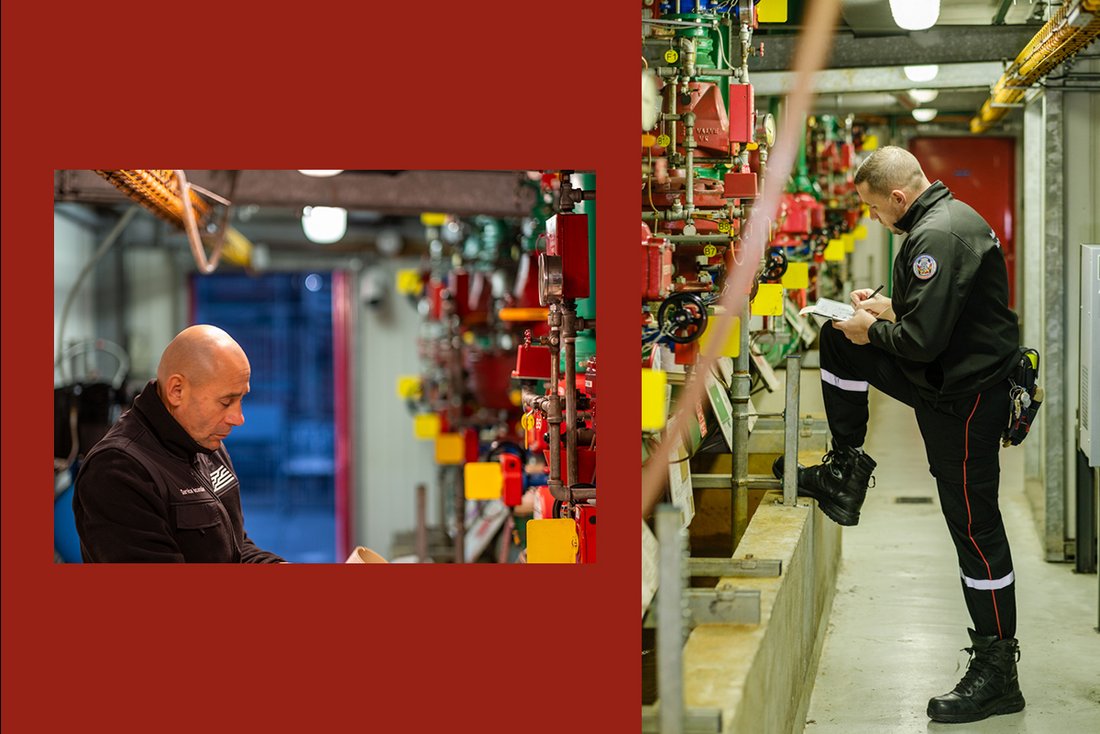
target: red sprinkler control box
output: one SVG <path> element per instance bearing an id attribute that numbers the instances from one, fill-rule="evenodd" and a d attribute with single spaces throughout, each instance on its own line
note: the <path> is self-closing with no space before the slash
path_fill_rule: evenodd
<path id="1" fill-rule="evenodd" d="M 546 223 L 547 254 L 561 257 L 563 276 L 563 297 L 573 299 L 589 297 L 588 227 L 587 214 L 559 213 L 548 219 Z"/>

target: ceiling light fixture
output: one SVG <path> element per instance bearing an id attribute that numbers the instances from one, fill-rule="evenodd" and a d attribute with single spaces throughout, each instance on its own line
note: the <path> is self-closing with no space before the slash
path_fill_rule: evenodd
<path id="1" fill-rule="evenodd" d="M 938 19 L 940 8 L 940 0 L 890 0 L 890 7 L 895 23 L 902 29 L 914 31 L 924 30 L 933 26 Z"/>
<path id="2" fill-rule="evenodd" d="M 306 237 L 312 242 L 319 244 L 332 244 L 342 239 L 347 230 L 347 209 L 336 207 L 308 206 L 303 209 L 301 219 L 302 227 Z"/>
<path id="3" fill-rule="evenodd" d="M 919 104 L 926 104 L 935 100 L 938 96 L 938 90 L 926 89 L 912 89 L 907 92 L 913 100 Z"/>
<path id="4" fill-rule="evenodd" d="M 917 108 L 912 111 L 912 115 L 918 122 L 929 122 L 937 116 L 938 110 L 934 108 Z"/>
<path id="5" fill-rule="evenodd" d="M 909 80 L 915 82 L 926 82 L 930 81 L 936 77 L 938 73 L 938 65 L 934 64 L 928 65 L 908 65 L 903 67 L 904 73 Z"/>
<path id="6" fill-rule="evenodd" d="M 301 173 L 307 176 L 321 178 L 334 176 L 343 172 L 343 169 L 337 170 L 307 170 L 297 169 L 299 173 Z"/>

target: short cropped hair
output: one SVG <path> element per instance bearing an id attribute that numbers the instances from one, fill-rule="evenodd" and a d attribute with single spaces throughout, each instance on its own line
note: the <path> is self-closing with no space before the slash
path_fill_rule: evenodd
<path id="1" fill-rule="evenodd" d="M 871 153 L 856 170 L 853 183 L 858 184 L 866 183 L 872 192 L 884 196 L 897 189 L 908 190 L 916 189 L 926 178 L 918 160 L 910 152 L 895 146 L 885 146 Z"/>

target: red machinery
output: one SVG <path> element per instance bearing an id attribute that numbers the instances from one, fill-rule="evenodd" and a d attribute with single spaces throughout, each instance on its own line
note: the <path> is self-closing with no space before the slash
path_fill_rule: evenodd
<path id="1" fill-rule="evenodd" d="M 489 537 L 487 516 L 503 513 L 518 532 L 539 491 L 553 498 L 546 519 L 572 517 L 576 521 L 577 547 L 584 546 L 580 561 L 594 556 L 594 533 L 580 523 L 594 525 L 595 493 L 594 404 L 583 365 L 577 365 L 577 342 L 592 339 L 593 320 L 578 315 L 578 301 L 591 295 L 590 217 L 575 206 L 591 198 L 591 192 L 575 189 L 567 172 L 544 174 L 530 184 L 540 189 L 535 215 L 520 227 L 476 217 L 469 221 L 435 214 L 427 221 L 432 259 L 420 277 L 421 312 L 425 318 L 418 343 L 425 370 L 412 408 L 419 414 L 433 416 L 438 426 L 436 453 L 442 491 L 454 493 L 455 561 L 464 561 L 463 549 L 467 528 L 475 540 Z M 537 562 L 535 548 L 528 547 L 528 561 Z M 491 495 L 494 480 L 500 491 Z M 508 243 L 509 235 L 523 242 Z"/>

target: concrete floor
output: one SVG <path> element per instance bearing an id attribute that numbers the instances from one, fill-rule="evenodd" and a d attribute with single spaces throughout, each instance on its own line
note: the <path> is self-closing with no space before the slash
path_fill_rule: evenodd
<path id="1" fill-rule="evenodd" d="M 1023 493 L 1023 449 L 1002 450 L 1001 506 L 1012 548 L 1017 581 L 1018 637 L 1021 642 L 1020 679 L 1027 706 L 1024 711 L 971 724 L 933 724 L 925 714 L 928 698 L 950 691 L 965 671 L 968 617 L 962 596 L 954 549 L 941 515 L 933 478 L 929 475 L 921 439 L 911 410 L 872 390 L 871 432 L 865 449 L 878 461 L 877 486 L 870 491 L 858 526 L 844 530 L 842 560 L 833 609 L 804 730 L 805 734 L 895 734 L 936 731 L 965 732 L 1017 732 L 1070 734 L 1100 732 L 1100 636 L 1097 632 L 1097 576 L 1074 574 L 1072 564 L 1045 563 L 1029 505 Z M 896 497 L 930 497 L 934 504 L 898 504 Z M 811 395 L 815 388 L 803 380 L 804 389 Z"/>

